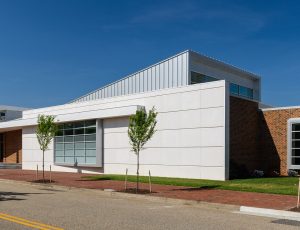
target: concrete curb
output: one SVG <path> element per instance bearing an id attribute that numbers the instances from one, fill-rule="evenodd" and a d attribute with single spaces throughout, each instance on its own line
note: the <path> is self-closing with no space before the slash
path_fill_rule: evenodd
<path id="1" fill-rule="evenodd" d="M 280 219 L 284 219 L 291 220 L 300 221 L 300 213 L 289 211 L 277 210 L 273 209 L 257 208 L 253 207 L 241 206 L 240 209 L 239 213 L 258 216 L 270 217 Z"/>
<path id="2" fill-rule="evenodd" d="M 67 186 L 48 184 L 38 184 L 30 182 L 21 181 L 5 179 L 0 179 L 0 182 L 10 183 L 15 184 L 15 183 L 30 186 L 41 188 L 54 189 L 70 190 L 87 191 L 96 193 L 100 195 L 107 196 L 115 198 L 124 199 L 141 200 L 145 200 L 153 202 L 158 202 L 167 204 L 172 205 L 189 205 L 193 207 L 203 208 L 207 208 L 226 211 L 237 212 L 240 210 L 240 206 L 227 204 L 213 203 L 201 201 L 189 200 L 180 199 L 164 197 L 149 195 L 134 194 L 118 192 L 107 189 L 108 190 L 93 189 L 73 187 Z"/>

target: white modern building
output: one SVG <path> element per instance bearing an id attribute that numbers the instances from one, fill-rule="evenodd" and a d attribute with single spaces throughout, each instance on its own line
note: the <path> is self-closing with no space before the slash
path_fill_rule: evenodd
<path id="1" fill-rule="evenodd" d="M 130 174 L 135 174 L 136 168 L 136 155 L 131 152 L 127 133 L 129 116 L 133 114 L 140 108 L 145 107 L 147 111 L 154 106 L 158 112 L 157 125 L 157 131 L 141 153 L 141 174 L 147 174 L 150 169 L 153 176 L 212 179 L 225 180 L 229 178 L 231 154 L 231 146 L 236 149 L 235 136 L 240 136 L 230 132 L 230 127 L 236 123 L 231 117 L 231 106 L 235 109 L 242 103 L 260 103 L 260 78 L 256 75 L 216 60 L 188 50 L 146 68 L 63 105 L 38 109 L 26 110 L 18 118 L 0 123 L 1 143 L 4 152 L 0 161 L 7 163 L 14 163 L 17 154 L 23 169 L 35 170 L 37 165 L 42 166 L 42 156 L 35 133 L 38 114 L 54 115 L 59 126 L 59 131 L 50 148 L 45 154 L 46 170 L 51 164 L 52 170 L 70 172 L 89 172 L 111 174 L 124 174 L 127 167 Z M 20 142 L 13 151 L 7 152 L 5 147 L 10 144 Z"/>
<path id="2" fill-rule="evenodd" d="M 28 110 L 28 108 L 18 107 L 14 106 L 10 106 L 0 105 L 0 122 L 3 122 L 20 118 L 22 117 L 22 112 L 26 110 Z"/>

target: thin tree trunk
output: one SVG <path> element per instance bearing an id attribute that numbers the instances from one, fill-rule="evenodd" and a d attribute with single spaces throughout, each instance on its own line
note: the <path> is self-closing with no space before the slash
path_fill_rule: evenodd
<path id="1" fill-rule="evenodd" d="M 139 189 L 139 151 L 137 154 L 137 173 L 136 188 L 136 193 L 138 193 Z"/>
<path id="2" fill-rule="evenodd" d="M 44 149 L 43 151 L 43 162 L 42 166 L 43 172 L 43 182 L 45 183 L 44 170 Z"/>

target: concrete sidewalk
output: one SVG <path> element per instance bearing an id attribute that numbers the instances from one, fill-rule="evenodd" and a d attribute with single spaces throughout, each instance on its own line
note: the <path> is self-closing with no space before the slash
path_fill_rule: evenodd
<path id="1" fill-rule="evenodd" d="M 232 191 L 215 189 L 182 187 L 180 186 L 158 185 L 152 185 L 152 189 L 153 193 L 148 196 L 153 196 L 189 200 L 233 205 L 242 206 L 246 206 L 262 208 L 282 210 L 288 210 L 296 206 L 297 196 L 280 195 L 257 193 Z M 91 181 L 81 178 L 90 174 L 69 173 L 53 172 L 52 174 L 53 184 L 70 187 L 94 189 L 98 189 L 103 190 L 108 189 L 112 189 L 116 191 L 124 191 L 124 182 L 120 181 L 103 180 L 101 181 Z M 16 170 L 0 169 L 0 179 L 5 179 L 21 181 L 32 182 L 36 179 L 35 171 L 23 170 Z M 135 183 L 128 182 L 128 188 L 135 188 Z M 148 184 L 141 184 L 141 189 L 148 189 Z M 46 173 L 47 179 L 49 176 L 48 171 Z"/>

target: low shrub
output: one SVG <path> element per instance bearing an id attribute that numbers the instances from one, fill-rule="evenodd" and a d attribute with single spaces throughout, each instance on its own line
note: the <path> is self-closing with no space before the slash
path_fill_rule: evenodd
<path id="1" fill-rule="evenodd" d="M 251 175 L 252 177 L 256 178 L 260 178 L 264 177 L 265 174 L 264 171 L 260 170 L 254 170 Z"/>
<path id="2" fill-rule="evenodd" d="M 280 175 L 280 173 L 278 171 L 274 170 L 272 171 L 271 171 L 267 173 L 266 174 L 267 177 L 279 177 Z"/>
<path id="3" fill-rule="evenodd" d="M 298 176 L 298 172 L 294 170 L 288 170 L 288 176 L 293 177 L 294 177 Z"/>

